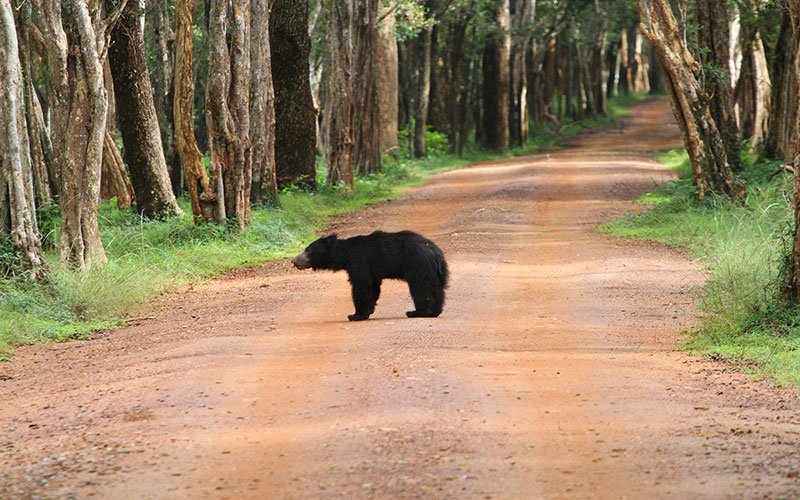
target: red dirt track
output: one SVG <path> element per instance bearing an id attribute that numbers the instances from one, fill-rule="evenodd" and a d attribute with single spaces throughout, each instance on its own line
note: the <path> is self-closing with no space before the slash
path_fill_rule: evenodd
<path id="1" fill-rule="evenodd" d="M 697 290 L 703 279 L 701 268 L 679 253 L 657 244 L 622 241 L 599 234 L 592 228 L 635 208 L 631 200 L 672 176 L 648 152 L 680 144 L 667 101 L 660 99 L 640 104 L 619 128 L 579 136 L 560 152 L 481 164 L 436 176 L 397 200 L 338 219 L 334 229 L 342 236 L 410 228 L 434 240 L 446 254 L 452 275 L 444 313 L 437 319 L 406 319 L 412 304 L 404 283 L 385 283 L 375 314 L 367 322 L 349 323 L 345 317 L 353 310 L 345 274 L 299 272 L 282 260 L 167 295 L 143 307 L 131 325 L 88 341 L 20 348 L 14 360 L 0 366 L 0 497 L 207 498 L 432 498 L 797 497 L 800 493 L 800 399 L 796 390 L 777 389 L 717 364 L 679 352 L 680 330 L 697 324 Z"/>

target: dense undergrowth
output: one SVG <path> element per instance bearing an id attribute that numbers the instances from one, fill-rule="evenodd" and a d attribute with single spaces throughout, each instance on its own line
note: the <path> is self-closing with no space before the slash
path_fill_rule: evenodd
<path id="1" fill-rule="evenodd" d="M 100 212 L 101 233 L 109 262 L 83 275 L 62 267 L 55 249 L 45 255 L 51 269 L 49 283 L 40 284 L 13 277 L 15 258 L 8 242 L 0 241 L 0 359 L 10 357 L 14 345 L 85 338 L 94 331 L 114 327 L 139 304 L 175 287 L 203 280 L 223 272 L 294 254 L 317 235 L 333 216 L 362 208 L 370 204 L 391 199 L 403 188 L 421 183 L 426 176 L 479 161 L 555 149 L 559 139 L 573 135 L 583 128 L 604 126 L 627 113 L 627 107 L 643 98 L 634 96 L 610 101 L 609 117 L 564 127 L 558 134 L 544 128 L 525 146 L 500 155 L 470 146 L 461 158 L 447 154 L 448 146 L 442 134 L 428 133 L 429 157 L 415 160 L 405 159 L 402 146 L 398 158 L 387 156 L 382 174 L 358 178 L 353 193 L 346 193 L 335 187 L 322 187 L 314 193 L 289 188 L 278 195 L 280 208 L 252 209 L 251 223 L 244 235 L 233 234 L 216 225 L 195 226 L 189 216 L 163 221 L 146 220 L 134 213 L 118 210 L 113 201 L 102 204 Z M 58 242 L 59 221 L 57 208 L 40 210 L 42 232 L 47 241 Z M 180 200 L 183 210 L 190 213 L 187 200 Z M 324 172 L 321 168 L 319 185 L 324 186 Z"/>
<path id="2" fill-rule="evenodd" d="M 619 236 L 659 241 L 685 249 L 708 270 L 708 278 L 701 293 L 702 321 L 700 328 L 691 334 L 686 344 L 687 350 L 726 360 L 759 377 L 768 377 L 780 384 L 800 386 L 800 311 L 781 303 L 778 298 L 789 244 L 789 230 L 792 217 L 789 197 L 792 190 L 792 178 L 779 172 L 780 162 L 746 158 L 743 176 L 749 186 L 743 203 L 712 197 L 703 202 L 696 202 L 688 157 L 682 149 L 661 154 L 660 160 L 678 171 L 680 177 L 640 199 L 649 209 L 601 227 L 602 231 Z"/>

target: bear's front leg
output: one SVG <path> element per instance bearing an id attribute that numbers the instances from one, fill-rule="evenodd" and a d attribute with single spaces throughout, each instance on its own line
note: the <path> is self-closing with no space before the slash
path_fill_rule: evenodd
<path id="1" fill-rule="evenodd" d="M 351 278 L 353 303 L 355 307 L 355 313 L 348 316 L 349 321 L 358 321 L 367 320 L 374 311 L 377 299 L 373 287 L 369 281 L 363 282 L 360 280 Z"/>

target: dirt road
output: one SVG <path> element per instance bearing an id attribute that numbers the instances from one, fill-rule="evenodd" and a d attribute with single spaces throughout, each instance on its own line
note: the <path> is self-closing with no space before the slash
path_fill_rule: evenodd
<path id="1" fill-rule="evenodd" d="M 161 298 L 141 311 L 141 322 L 90 341 L 22 348 L 13 362 L 0 366 L 0 497 L 233 498 L 351 498 L 726 497 L 797 496 L 800 492 L 800 404 L 797 391 L 780 390 L 676 350 L 681 330 L 696 323 L 696 288 L 702 281 L 701 269 L 679 253 L 654 244 L 619 241 L 594 232 L 592 227 L 634 208 L 630 200 L 671 176 L 646 153 L 678 144 L 667 102 L 660 100 L 639 105 L 623 127 L 580 137 L 561 152 L 486 164 L 440 175 L 395 202 L 371 208 L 337 222 L 335 229 L 343 236 L 381 230 L 415 229 L 443 247 L 452 271 L 445 313 L 438 319 L 406 319 L 411 302 L 403 283 L 386 283 L 373 320 L 347 323 L 351 305 L 346 275 L 295 271 L 287 262 L 272 263 Z"/>

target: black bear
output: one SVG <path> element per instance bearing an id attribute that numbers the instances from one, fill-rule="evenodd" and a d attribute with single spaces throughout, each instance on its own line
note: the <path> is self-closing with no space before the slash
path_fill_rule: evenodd
<path id="1" fill-rule="evenodd" d="M 442 252 L 433 242 L 411 231 L 392 233 L 376 231 L 371 234 L 339 240 L 336 235 L 321 238 L 311 243 L 303 252 L 292 259 L 294 266 L 299 269 L 311 268 L 317 270 L 347 271 L 352 288 L 352 296 L 356 313 L 348 316 L 349 321 L 366 320 L 373 313 L 380 294 L 382 279 L 401 279 L 407 282 L 416 310 L 405 313 L 409 317 L 438 317 L 442 311 L 448 279 L 448 268 Z"/>

